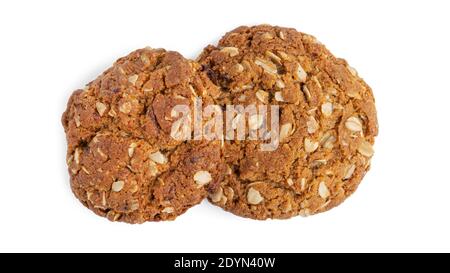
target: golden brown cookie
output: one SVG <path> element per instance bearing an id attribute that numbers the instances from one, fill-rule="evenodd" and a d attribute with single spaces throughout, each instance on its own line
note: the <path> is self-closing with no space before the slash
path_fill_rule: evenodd
<path id="1" fill-rule="evenodd" d="M 343 59 L 336 58 L 319 42 L 312 36 L 287 28 L 260 25 L 252 27 L 240 27 L 226 34 L 216 46 L 207 46 L 199 58 L 204 70 L 213 82 L 221 88 L 222 93 L 219 99 L 222 104 L 263 105 L 276 105 L 280 106 L 279 144 L 274 151 L 262 150 L 260 144 L 265 140 L 243 141 L 226 141 L 223 149 L 224 159 L 228 167 L 228 172 L 217 191 L 210 195 L 209 201 L 234 214 L 255 219 L 278 218 L 287 218 L 297 215 L 305 216 L 328 210 L 338 205 L 354 192 L 369 168 L 373 150 L 372 146 L 378 129 L 374 99 L 371 89 Z M 248 117 L 249 122 L 260 119 Z"/>
<path id="2" fill-rule="evenodd" d="M 146 48 L 135 51 L 119 60 L 83 90 L 77 90 L 72 94 L 62 119 L 68 142 L 67 161 L 71 178 L 71 188 L 78 199 L 87 207 L 99 215 L 104 216 L 111 220 L 132 223 L 173 219 L 204 199 L 209 191 L 214 190 L 224 173 L 220 155 L 220 143 L 212 141 L 184 141 L 174 136 L 186 132 L 182 124 L 174 124 L 180 121 L 172 110 L 175 105 L 186 105 L 192 109 L 194 96 L 201 96 L 204 104 L 212 104 L 219 91 L 200 69 L 200 65 L 185 59 L 178 53 L 157 49 Z M 187 134 L 191 134 L 193 129 L 188 129 Z"/>

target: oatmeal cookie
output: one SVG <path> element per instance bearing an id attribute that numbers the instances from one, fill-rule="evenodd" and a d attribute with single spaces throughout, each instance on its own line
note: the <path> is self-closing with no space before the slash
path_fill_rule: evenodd
<path id="1" fill-rule="evenodd" d="M 192 109 L 194 96 L 201 96 L 204 104 L 212 104 L 219 93 L 218 89 L 201 70 L 197 63 L 184 59 L 180 54 L 160 49 L 145 48 L 136 51 L 116 61 L 114 65 L 83 89 L 75 91 L 70 98 L 62 120 L 68 142 L 67 163 L 69 168 L 71 188 L 77 198 L 87 207 L 99 215 L 104 216 L 111 220 L 132 223 L 173 219 L 204 199 L 209 191 L 213 191 L 222 178 L 224 170 L 221 158 L 220 143 L 212 141 L 185 141 L 175 135 L 182 134 L 191 135 L 193 129 L 180 120 L 173 111 L 174 105 L 186 105 Z"/>
<path id="2" fill-rule="evenodd" d="M 278 105 L 280 110 L 279 125 L 279 144 L 274 151 L 260 149 L 262 141 L 226 141 L 222 151 L 229 171 L 218 188 L 208 197 L 212 203 L 237 215 L 256 219 L 287 218 L 298 215 L 306 216 L 328 210 L 338 205 L 354 192 L 369 168 L 373 150 L 372 146 L 378 129 L 374 99 L 371 89 L 343 59 L 336 58 L 314 37 L 289 28 L 262 25 L 251 27 L 240 27 L 226 34 L 215 47 L 211 45 L 205 48 L 198 60 L 211 80 L 222 89 L 218 99 L 222 104 L 245 105 Z M 260 118 L 248 117 L 249 125 Z"/>

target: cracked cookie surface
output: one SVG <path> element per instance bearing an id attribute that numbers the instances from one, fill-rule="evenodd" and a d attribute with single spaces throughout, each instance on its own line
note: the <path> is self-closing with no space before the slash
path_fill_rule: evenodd
<path id="1" fill-rule="evenodd" d="M 312 36 L 287 28 L 260 25 L 252 27 L 240 27 L 226 34 L 216 46 L 207 46 L 198 59 L 205 72 L 213 82 L 221 88 L 221 94 L 217 99 L 221 104 L 246 105 L 280 105 L 279 146 L 275 151 L 261 151 L 259 141 L 226 141 L 222 151 L 228 170 L 227 174 L 216 191 L 209 195 L 210 202 L 237 215 L 256 219 L 287 218 L 298 215 L 306 216 L 328 210 L 338 205 L 354 192 L 369 168 L 373 151 L 372 147 L 378 128 L 374 99 L 371 89 L 343 59 L 336 58 L 319 42 Z"/>
<path id="2" fill-rule="evenodd" d="M 204 104 L 212 104 L 219 91 L 200 69 L 197 63 L 186 60 L 179 53 L 158 49 L 145 48 L 133 52 L 127 56 L 119 59 L 101 75 L 82 90 L 75 91 L 70 98 L 62 120 L 68 142 L 67 163 L 69 168 L 71 188 L 77 198 L 87 207 L 99 215 L 106 217 L 110 220 L 132 223 L 141 223 L 147 221 L 172 220 L 205 198 L 209 191 L 214 191 L 224 172 L 220 152 L 220 143 L 215 142 L 175 140 L 174 134 L 183 133 L 192 134 L 180 123 L 179 132 L 171 130 L 175 122 L 180 121 L 172 110 L 175 105 L 187 105 L 193 108 L 193 99 L 197 96 L 202 97 Z"/>

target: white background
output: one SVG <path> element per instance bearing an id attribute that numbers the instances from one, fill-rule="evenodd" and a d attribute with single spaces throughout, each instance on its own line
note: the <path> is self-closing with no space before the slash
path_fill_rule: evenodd
<path id="1" fill-rule="evenodd" d="M 450 74 L 449 1 L 439 1 L 188 1 L 40 1 L 0 1 L 0 122 L 0 251 L 58 251 L 227 252 L 235 252 L 388 251 L 450 251 L 450 170 L 449 161 Z M 376 152 L 371 169 L 356 193 L 342 205 L 326 213 L 306 218 L 299 217 L 288 220 L 257 221 L 239 218 L 205 202 L 193 208 L 173 222 L 146 223 L 141 225 L 113 223 L 95 215 L 81 205 L 71 193 L 65 163 L 65 137 L 60 119 L 70 93 L 92 80 L 116 59 L 137 48 L 148 46 L 177 50 L 189 58 L 195 58 L 205 45 L 216 42 L 225 32 L 238 26 L 267 23 L 291 27 L 314 35 L 336 55 L 345 58 L 373 88 L 379 114 L 380 134 L 376 141 Z"/>

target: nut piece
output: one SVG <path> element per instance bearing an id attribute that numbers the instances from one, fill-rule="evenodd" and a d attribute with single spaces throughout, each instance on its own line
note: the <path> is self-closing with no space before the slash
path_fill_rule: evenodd
<path id="1" fill-rule="evenodd" d="M 291 123 L 287 123 L 282 125 L 280 130 L 280 134 L 279 139 L 280 137 L 280 142 L 282 142 L 293 133 L 292 126 L 292 124 Z"/>
<path id="2" fill-rule="evenodd" d="M 318 148 L 319 144 L 320 143 L 312 141 L 308 138 L 305 138 L 304 142 L 305 150 L 307 153 L 311 153 L 315 151 Z"/>
<path id="3" fill-rule="evenodd" d="M 306 121 L 307 127 L 307 129 L 308 133 L 312 134 L 316 132 L 319 128 L 319 124 L 318 123 L 313 116 L 309 116 L 307 123 Z"/>
<path id="4" fill-rule="evenodd" d="M 333 104 L 329 102 L 325 102 L 327 103 L 322 104 L 321 109 L 322 113 L 326 116 L 331 116 L 331 115 L 333 111 Z"/>
<path id="5" fill-rule="evenodd" d="M 151 154 L 150 153 L 149 157 L 151 160 L 159 164 L 163 164 L 167 163 L 167 157 L 164 155 L 159 151 L 156 152 Z"/>
<path id="6" fill-rule="evenodd" d="M 119 181 L 121 180 L 113 182 L 111 187 L 112 191 L 117 192 L 121 191 L 123 189 L 124 185 L 124 181 Z"/>
<path id="7" fill-rule="evenodd" d="M 356 168 L 355 164 L 351 164 L 353 165 L 347 166 L 343 179 L 343 180 L 347 180 L 351 178 Z"/>
<path id="8" fill-rule="evenodd" d="M 321 198 L 326 199 L 330 196 L 330 194 L 329 190 L 326 185 L 324 181 L 320 182 L 318 189 L 318 193 Z"/>
<path id="9" fill-rule="evenodd" d="M 119 107 L 119 111 L 125 114 L 127 114 L 131 112 L 131 110 L 132 106 L 130 102 L 126 102 L 122 104 Z"/>
<path id="10" fill-rule="evenodd" d="M 212 179 L 212 178 L 211 174 L 207 171 L 203 171 L 203 170 L 201 171 L 197 171 L 194 175 L 194 181 L 195 181 L 197 185 L 202 186 L 209 183 Z"/>
<path id="11" fill-rule="evenodd" d="M 174 212 L 174 208 L 172 207 L 166 207 L 161 211 L 164 213 L 173 213 Z"/>
<path id="12" fill-rule="evenodd" d="M 369 157 L 371 157 L 373 155 L 374 151 L 372 146 L 371 143 L 370 143 L 365 140 L 363 140 L 360 144 L 358 148 L 358 152 L 364 156 Z"/>
<path id="13" fill-rule="evenodd" d="M 138 79 L 138 75 L 134 74 L 135 75 L 131 75 L 128 79 L 128 81 L 134 85 L 135 85 L 135 84 Z"/>
<path id="14" fill-rule="evenodd" d="M 284 102 L 284 99 L 281 92 L 279 91 L 280 92 L 275 92 L 275 96 L 274 96 L 276 101 L 283 102 Z"/>
<path id="15" fill-rule="evenodd" d="M 357 117 L 353 117 L 353 116 L 349 118 L 348 118 L 345 123 L 346 128 L 354 132 L 358 132 L 362 131 L 362 124 L 361 120 Z"/>
<path id="16" fill-rule="evenodd" d="M 256 95 L 257 99 L 264 103 L 266 103 L 268 99 L 268 93 L 262 90 L 258 90 L 256 93 Z"/>
<path id="17" fill-rule="evenodd" d="M 231 57 L 237 56 L 239 53 L 239 52 L 238 48 L 234 47 L 224 47 L 219 51 L 225 53 L 229 55 Z"/>
<path id="18" fill-rule="evenodd" d="M 263 201 L 264 199 L 261 195 L 259 191 L 258 191 L 253 188 L 249 188 L 247 195 L 247 199 L 248 203 L 253 205 L 257 205 Z"/>
<path id="19" fill-rule="evenodd" d="M 258 114 L 256 114 L 249 117 L 249 119 L 248 124 L 249 122 L 249 128 L 252 130 L 256 130 L 260 128 L 263 124 L 264 119 L 262 115 Z"/>
<path id="20" fill-rule="evenodd" d="M 303 68 L 299 63 L 297 66 L 297 76 L 299 81 L 301 82 L 305 82 L 307 77 L 307 74 Z"/>
<path id="21" fill-rule="evenodd" d="M 98 112 L 101 115 L 99 116 L 103 116 L 104 112 L 106 111 L 107 107 L 106 105 L 100 102 L 96 102 L 96 108 Z"/>

